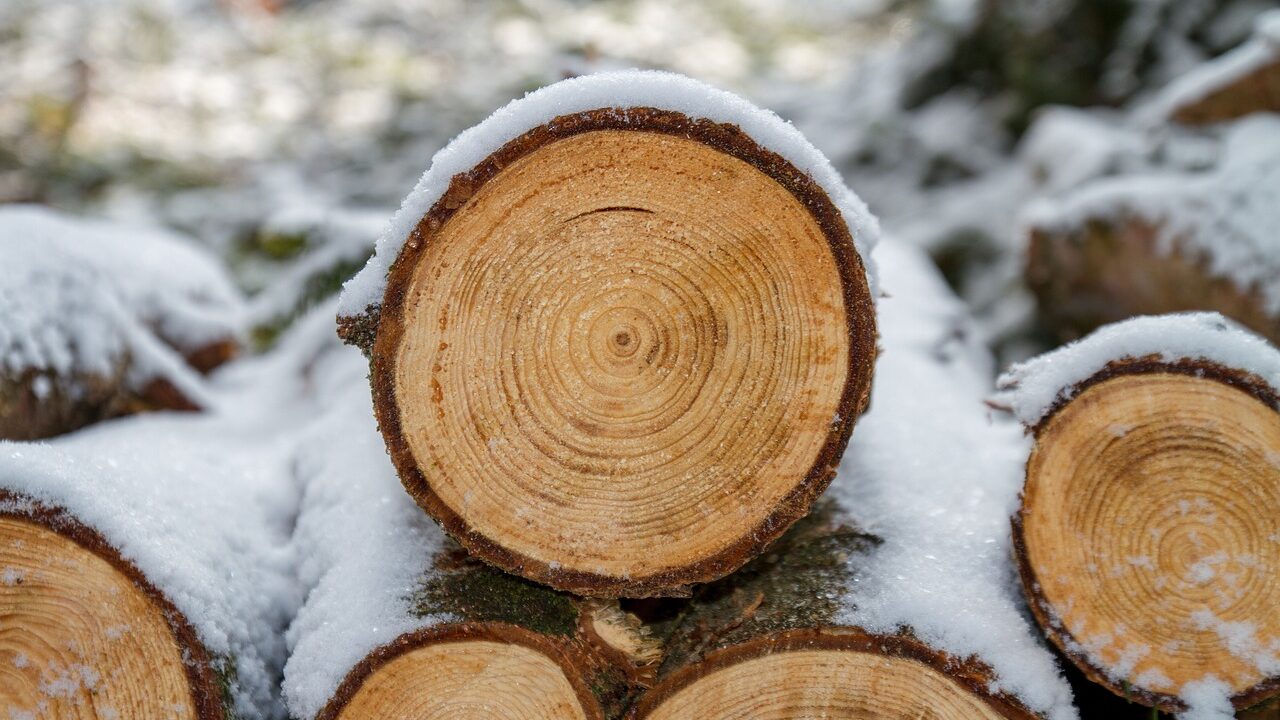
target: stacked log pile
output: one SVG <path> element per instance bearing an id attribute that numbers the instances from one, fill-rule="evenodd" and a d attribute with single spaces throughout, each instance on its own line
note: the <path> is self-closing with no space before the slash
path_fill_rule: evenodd
<path id="1" fill-rule="evenodd" d="M 171 376 L 207 395 L 204 413 L 127 418 L 46 444 L 0 443 L 0 709 L 14 717 L 363 719 L 412 717 L 629 718 L 1047 718 L 1081 717 L 1045 638 L 1091 681 L 1139 705 L 1211 719 L 1266 705 L 1280 690 L 1280 511 L 1280 351 L 1215 313 L 1134 319 L 1009 370 L 991 402 L 1021 422 L 987 417 L 991 363 L 959 303 L 923 255 L 888 242 L 876 247 L 877 224 L 825 160 L 789 124 L 732 96 L 675 75 L 631 71 L 566 81 L 512 103 L 441 151 L 342 298 L 297 322 L 269 355 L 235 364 L 207 387 L 182 369 Z M 100 337 L 135 339 L 138 322 L 156 330 L 136 347 L 198 345 L 233 324 L 205 305 L 139 300 L 137 308 L 174 305 L 187 314 L 94 325 Z M 1274 121 L 1254 118 L 1236 125 L 1235 147 L 1265 145 Z M 120 351 L 121 378 L 149 378 L 137 353 Z M 218 332 L 173 334 L 198 316 Z M 1265 307 L 1274 289 L 1255 282 L 1248 295 Z"/>

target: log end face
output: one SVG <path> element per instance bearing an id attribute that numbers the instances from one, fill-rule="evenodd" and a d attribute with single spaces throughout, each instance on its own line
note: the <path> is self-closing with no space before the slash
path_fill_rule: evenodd
<path id="1" fill-rule="evenodd" d="M 373 380 L 381 428 L 407 488 L 469 550 L 511 572 L 579 594 L 601 597 L 671 595 L 734 570 L 787 529 L 824 488 L 868 396 L 875 343 L 873 308 L 864 270 L 835 206 L 807 177 L 739 132 L 663 111 L 641 109 L 625 114 L 599 111 L 556 121 L 512 142 L 464 177 L 423 219 L 392 268 L 373 345 Z M 369 326 L 344 317 L 344 339 L 367 343 Z"/>
<path id="2" fill-rule="evenodd" d="M 1217 378 L 1154 369 L 1121 374 L 1090 384 L 1038 427 L 1014 534 L 1023 581 L 1033 612 L 1053 641 L 1093 679 L 1123 696 L 1168 710 L 1184 710 L 1181 693 L 1210 676 L 1226 685 L 1237 707 L 1246 707 L 1280 691 L 1279 658 L 1274 643 L 1280 635 L 1280 588 L 1274 581 L 1280 566 L 1280 411 L 1253 393 Z"/>
<path id="3" fill-rule="evenodd" d="M 61 534 L 28 519 L 0 515 L 0 661 L 0 694 L 11 716 L 56 717 L 71 720 L 114 717 L 125 718 L 170 717 L 185 720 L 209 720 L 222 717 L 222 706 L 192 680 L 199 671 L 187 666 L 205 656 L 202 650 L 191 652 L 174 634 L 164 610 L 114 563 Z"/>
<path id="4" fill-rule="evenodd" d="M 774 635 L 723 650 L 671 676 L 642 699 L 629 717 L 633 720 L 672 720 L 695 717 L 716 720 L 746 717 L 777 720 L 847 717 L 882 719 L 928 717 L 943 720 L 1016 718 L 1030 720 L 1036 716 L 1011 698 L 989 694 L 989 675 L 984 668 L 944 656 L 905 636 L 871 636 L 857 630 L 832 628 Z"/>

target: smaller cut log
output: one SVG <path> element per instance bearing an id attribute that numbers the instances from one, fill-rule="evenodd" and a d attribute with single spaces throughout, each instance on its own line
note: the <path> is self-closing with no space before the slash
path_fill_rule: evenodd
<path id="1" fill-rule="evenodd" d="M 242 299 L 217 262 L 183 238 L 161 230 L 78 219 L 35 206 L 0 207 L 0 364 L 0 439 L 32 439 L 58 435 L 103 419 L 154 409 L 196 410 L 206 403 L 200 376 L 237 354 Z"/>
<path id="2" fill-rule="evenodd" d="M 290 715 L 298 720 L 470 716 L 598 720 L 618 717 L 655 668 L 658 650 L 636 620 L 611 602 L 583 600 L 505 573 L 469 556 L 414 505 L 399 483 L 376 428 L 364 380 L 365 363 L 349 348 L 342 371 L 327 372 L 328 412 L 311 426 L 299 448 L 295 467 L 304 488 L 295 541 L 301 557 L 307 600 L 288 632 L 291 657 L 285 669 L 284 692 Z"/>
<path id="3" fill-rule="evenodd" d="M 1094 181 L 1058 199 L 1039 202 L 1026 218 L 1028 247 L 1025 278 L 1037 301 L 1041 319 L 1062 341 L 1078 338 L 1100 326 L 1135 316 L 1195 310 L 1218 311 L 1275 342 L 1280 341 L 1280 248 L 1274 241 L 1274 229 L 1280 222 L 1280 118 L 1259 116 L 1237 122 L 1225 132 L 1216 168 L 1205 172 L 1155 172 Z"/>
<path id="4" fill-rule="evenodd" d="M 471 553 L 505 570 L 559 589 L 597 597 L 677 595 L 738 568 L 786 530 L 825 488 L 867 400 L 875 354 L 874 298 L 866 258 L 876 223 L 827 162 L 792 126 L 730 94 L 677 75 L 627 71 L 567 80 L 514 101 L 440 152 L 385 234 L 368 266 L 345 286 L 339 320 L 341 335 L 370 354 L 370 376 L 379 425 L 403 483 L 415 500 Z"/>
<path id="5" fill-rule="evenodd" d="M 1253 113 L 1280 113 L 1280 12 L 1272 11 L 1258 16 L 1252 38 L 1225 54 L 1199 65 L 1173 81 L 1139 112 L 1153 119 L 1168 119 L 1184 125 L 1205 125 L 1237 119 Z"/>
<path id="6" fill-rule="evenodd" d="M 266 720 L 277 716 L 276 686 L 283 659 L 282 635 L 292 593 L 281 519 L 288 516 L 283 475 L 271 476 L 281 490 L 260 487 L 269 462 L 250 445 L 225 446 L 219 439 L 229 428 L 206 421 L 150 416 L 68 436 L 49 444 L 0 443 L 0 664 L 0 710 L 6 717 L 99 720 L 106 718 L 174 718 L 184 720 Z"/>
<path id="7" fill-rule="evenodd" d="M 997 403 L 1013 411 L 1034 434 L 1020 508 L 1014 520 L 1015 547 L 1024 591 L 1033 613 L 1047 635 L 1090 679 L 1131 700 L 1169 712 L 1218 707 L 1248 708 L 1280 693 L 1280 588 L 1273 581 L 1280 569 L 1280 351 L 1215 313 L 1139 318 L 1103 328 L 1079 342 L 1012 368 L 1002 379 Z"/>

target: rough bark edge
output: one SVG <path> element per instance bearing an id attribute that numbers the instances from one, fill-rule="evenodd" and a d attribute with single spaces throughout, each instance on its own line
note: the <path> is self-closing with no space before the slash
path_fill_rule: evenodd
<path id="1" fill-rule="evenodd" d="M 1047 638 L 1091 681 L 1128 700 L 1169 713 L 1184 712 L 1188 707 L 1178 696 L 1154 692 L 1113 679 L 1107 672 L 1090 661 L 1079 642 L 1054 616 L 1054 611 L 1041 591 L 1038 578 L 1031 565 L 1025 537 L 1025 518 L 1027 513 L 1024 492 L 1020 492 L 1018 511 L 1011 518 L 1013 551 L 1023 594 L 1035 620 Z M 1030 431 L 1037 440 L 1052 418 L 1085 390 L 1112 378 L 1129 375 L 1169 373 L 1217 381 L 1247 393 L 1280 414 L 1280 396 L 1265 381 L 1248 372 L 1201 359 L 1183 359 L 1168 363 L 1155 354 L 1150 356 L 1114 360 L 1091 377 L 1073 386 L 1069 394 L 1062 395 Z M 1230 697 L 1235 710 L 1245 710 L 1280 695 L 1280 676 L 1272 676 Z"/>
<path id="2" fill-rule="evenodd" d="M 787 631 L 767 636 L 713 652 L 703 660 L 675 671 L 640 699 L 627 716 L 628 720 L 641 720 L 681 690 L 715 671 L 743 662 L 781 652 L 808 650 L 828 650 L 867 653 L 917 661 L 941 673 L 984 702 L 1001 716 L 1018 720 L 1034 720 L 1038 716 L 1009 694 L 991 692 L 994 676 L 990 669 L 975 659 L 955 658 L 928 646 L 909 635 L 875 635 L 855 627 L 830 627 Z"/>
<path id="3" fill-rule="evenodd" d="M 422 629 L 403 634 L 391 642 L 372 651 L 350 670 L 333 695 L 314 720 L 336 720 L 364 683 L 389 662 L 416 649 L 437 644 L 476 641 L 486 641 L 517 645 L 539 652 L 556 663 L 572 686 L 582 708 L 590 720 L 605 720 L 605 714 L 586 680 L 587 663 L 576 657 L 567 645 L 535 632 L 508 623 L 454 623 Z"/>
<path id="4" fill-rule="evenodd" d="M 226 720 L 231 717 L 228 689 L 213 666 L 212 658 L 185 615 L 131 562 L 122 557 L 117 549 L 96 530 L 86 525 L 65 509 L 33 500 L 23 495 L 0 489 L 0 516 L 35 523 L 71 541 L 108 562 L 146 595 L 163 617 L 184 656 L 184 667 L 193 705 L 199 720 Z"/>
<path id="5" fill-rule="evenodd" d="M 443 196 L 418 223 L 391 267 L 382 306 L 358 317 L 339 318 L 339 333 L 347 342 L 362 345 L 370 356 L 375 412 L 395 466 L 410 496 L 470 552 L 505 570 L 561 590 L 594 597 L 639 597 L 688 594 L 690 584 L 710 581 L 730 573 L 759 553 L 801 517 L 830 483 L 857 420 L 868 405 L 877 349 L 875 312 L 863 262 L 839 210 L 817 183 L 781 156 L 759 145 L 735 125 L 694 119 L 677 112 L 641 107 L 624 109 L 607 108 L 561 116 L 510 141 L 468 172 L 455 175 Z M 828 240 L 840 278 L 849 342 L 847 377 L 837 409 L 838 417 L 808 472 L 765 519 L 725 549 L 696 563 L 636 578 L 622 578 L 583 571 L 557 569 L 499 545 L 473 529 L 435 493 L 414 459 L 402 431 L 394 392 L 395 352 L 404 331 L 403 312 L 409 281 L 421 255 L 445 223 L 486 183 L 515 161 L 555 141 L 598 130 L 623 130 L 659 133 L 694 140 L 750 164 L 783 186 L 809 211 Z"/>

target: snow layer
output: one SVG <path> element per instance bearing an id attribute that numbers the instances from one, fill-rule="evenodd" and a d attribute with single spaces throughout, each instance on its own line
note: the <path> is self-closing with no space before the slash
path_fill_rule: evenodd
<path id="1" fill-rule="evenodd" d="M 925 642 L 958 657 L 975 656 L 995 670 L 995 689 L 1010 693 L 1051 720 L 1077 718 L 1068 686 L 1025 610 L 1012 568 L 1009 518 L 1016 508 L 1028 444 L 1015 422 L 991 423 L 982 402 L 989 387 L 990 357 L 974 341 L 963 305 L 952 295 L 928 259 L 920 252 L 887 241 L 876 249 L 887 297 L 878 305 L 883 351 L 878 363 L 870 412 L 860 421 L 829 492 L 852 512 L 859 526 L 884 538 L 883 544 L 868 555 L 851 558 L 849 567 L 856 578 L 840 620 L 882 633 L 908 628 Z"/>
<path id="2" fill-rule="evenodd" d="M 356 316 L 381 303 L 389 270 L 414 226 L 444 194 L 453 176 L 470 170 L 509 141 L 560 116 L 604 108 L 650 107 L 680 112 L 692 118 L 736 125 L 756 142 L 780 155 L 814 180 L 828 194 L 843 216 L 867 271 L 874 298 L 875 276 L 870 251 L 879 236 L 878 224 L 861 200 L 849 190 L 828 160 L 789 123 L 735 95 L 678 74 L 654 71 L 631 70 L 593 74 L 561 81 L 516 99 L 458 136 L 432 158 L 431 164 L 376 242 L 376 252 L 364 269 L 345 284 L 339 307 L 340 316 Z"/>
<path id="3" fill-rule="evenodd" d="M 184 363 L 180 354 L 239 335 L 243 301 L 216 259 L 179 236 L 160 229 L 78 219 L 36 206 L 0 206 L 0 365 L 0 369 L 15 374 L 32 368 L 63 376 L 80 373 L 110 376 L 121 364 L 129 363 L 128 381 L 134 388 L 160 375 L 167 378 L 192 399 L 203 397 L 195 374 Z"/>
<path id="4" fill-rule="evenodd" d="M 429 564 L 444 541 L 443 533 L 404 491 L 377 430 L 365 377 L 368 367 L 356 349 L 330 347 L 327 369 L 317 381 L 330 407 L 307 432 L 298 449 L 295 469 L 305 486 L 295 538 L 302 584 L 308 591 L 307 600 L 286 634 L 290 653 L 282 688 L 290 714 L 296 718 L 313 719 L 348 673 L 368 653 L 404 633 L 448 620 L 448 616 L 415 616 L 407 600 L 429 569 Z M 331 310 L 325 328 L 330 345 L 335 345 Z"/>
<path id="5" fill-rule="evenodd" d="M 992 401 L 1009 410 L 1028 427 L 1037 425 L 1056 403 L 1071 398 L 1077 387 L 1114 360 L 1157 356 L 1167 363 L 1184 359 L 1203 360 L 1254 374 L 1280 395 L 1280 352 L 1261 338 L 1217 313 L 1203 312 L 1139 317 L 1105 326 L 1082 339 L 1012 367 L 1001 376 L 997 384 L 999 391 Z"/>
<path id="6" fill-rule="evenodd" d="M 1167 253 L 1177 249 L 1206 259 L 1210 273 L 1232 279 L 1243 291 L 1260 290 L 1268 313 L 1280 316 L 1280 235 L 1274 231 L 1280 226 L 1280 117 L 1260 113 L 1232 124 L 1224 136 L 1220 162 L 1213 171 L 1200 173 L 1157 172 L 1100 180 L 1058 200 L 1043 200 L 1033 205 L 1026 214 L 1026 222 L 1052 232 L 1072 232 L 1092 220 L 1140 219 L 1157 227 L 1158 250 Z"/>
<path id="7" fill-rule="evenodd" d="M 85 524 L 96 529 L 182 612 L 229 681 L 236 716 L 250 719 L 278 717 L 274 686 L 285 655 L 281 633 L 296 603 L 287 543 L 290 512 L 296 500 L 279 445 L 258 427 L 255 434 L 215 416 L 153 414 L 100 425 L 48 444 L 0 443 L 0 487 L 67 510 Z M 110 675 L 112 668 L 89 668 L 100 676 Z"/>
<path id="8" fill-rule="evenodd" d="M 239 718 L 280 718 L 286 714 L 277 691 L 286 656 L 285 628 L 303 601 L 292 536 L 301 496 L 297 451 L 313 420 L 332 405 L 333 378 L 339 376 L 367 398 L 364 369 L 332 332 L 336 298 L 298 320 L 270 354 L 238 361 L 219 370 L 209 381 L 209 404 L 203 414 L 156 413 L 103 423 L 48 444 L 0 442 L 0 487 L 66 508 L 83 522 L 99 531 L 182 611 L 212 654 L 234 662 L 231 692 Z"/>

